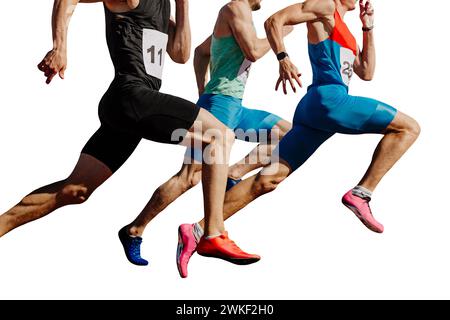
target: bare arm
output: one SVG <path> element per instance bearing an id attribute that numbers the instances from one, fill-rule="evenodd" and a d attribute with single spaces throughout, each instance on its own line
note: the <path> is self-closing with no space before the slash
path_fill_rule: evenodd
<path id="1" fill-rule="evenodd" d="M 55 0 L 54 3 L 52 15 L 52 24 L 53 46 L 52 50 L 48 52 L 42 61 L 38 65 L 39 70 L 43 72 L 46 78 L 46 83 L 49 84 L 55 75 L 59 74 L 60 78 L 64 80 L 64 75 L 67 65 L 67 33 L 70 19 L 78 3 L 83 2 L 88 3 L 99 2 L 102 0 Z"/>
<path id="2" fill-rule="evenodd" d="M 191 48 L 191 34 L 188 10 L 189 6 L 188 0 L 176 0 L 176 14 L 175 21 L 171 20 L 169 28 L 169 39 L 168 44 L 167 51 L 169 55 L 174 62 L 184 64 L 189 60 Z"/>
<path id="3" fill-rule="evenodd" d="M 283 40 L 283 27 L 287 25 L 295 25 L 307 22 L 312 22 L 329 16 L 333 14 L 335 9 L 335 3 L 331 0 L 307 0 L 305 2 L 289 6 L 273 15 L 265 22 L 265 27 L 269 42 L 275 54 L 287 51 Z M 280 61 L 280 77 L 277 82 L 276 91 L 282 82 L 284 94 L 287 94 L 286 81 L 290 83 L 292 90 L 296 93 L 295 80 L 300 87 L 302 86 L 299 76 L 301 75 L 296 67 L 291 61 L 289 57 L 287 57 Z"/>
<path id="4" fill-rule="evenodd" d="M 52 15 L 52 24 L 53 46 L 52 50 L 47 53 L 43 60 L 39 63 L 38 67 L 44 74 L 46 78 L 46 83 L 49 84 L 55 75 L 59 73 L 60 78 L 63 79 L 65 70 L 67 65 L 67 32 L 69 23 L 76 6 L 81 1 L 77 0 L 55 0 L 54 3 Z"/>
<path id="5" fill-rule="evenodd" d="M 270 50 L 269 42 L 265 39 L 258 39 L 256 32 L 253 25 L 252 12 L 248 5 L 237 2 L 229 5 L 224 9 L 224 13 L 228 21 L 234 37 L 238 43 L 246 58 L 251 61 L 254 62 L 261 58 Z"/>
<path id="6" fill-rule="evenodd" d="M 194 67 L 199 96 L 203 94 L 206 85 L 208 81 L 208 68 L 210 61 L 211 39 L 212 37 L 210 36 L 201 44 L 196 48 L 194 56 Z"/>
<path id="7" fill-rule="evenodd" d="M 363 80 L 368 81 L 372 80 L 374 75 L 376 64 L 376 52 L 375 47 L 374 34 L 373 30 L 363 32 L 363 49 L 359 53 L 355 60 L 354 66 L 354 70 L 357 75 Z M 360 17 L 363 24 L 363 28 L 367 28 L 369 29 L 373 28 L 374 22 L 374 10 L 371 1 L 369 0 L 366 1 L 360 0 L 360 11 L 361 9 Z"/>
<path id="8" fill-rule="evenodd" d="M 295 25 L 307 22 L 311 22 L 333 14 L 335 9 L 334 1 L 330 0 L 308 0 L 302 3 L 292 5 L 278 12 L 270 17 L 265 23 L 265 27 L 268 39 L 274 52 L 277 54 L 286 50 L 285 47 L 282 34 L 282 27 L 288 25 Z"/>

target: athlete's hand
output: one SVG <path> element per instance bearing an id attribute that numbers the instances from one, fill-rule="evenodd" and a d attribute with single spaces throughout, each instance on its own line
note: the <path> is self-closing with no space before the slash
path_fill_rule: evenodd
<path id="1" fill-rule="evenodd" d="M 372 4 L 371 0 L 361 0 L 359 1 L 360 9 L 360 18 L 363 24 L 363 27 L 368 28 L 369 28 L 373 27 L 374 23 L 374 8 Z"/>
<path id="2" fill-rule="evenodd" d="M 297 91 L 294 81 L 302 88 L 302 84 L 300 78 L 301 74 L 298 70 L 296 66 L 292 62 L 288 56 L 279 62 L 279 68 L 280 76 L 277 82 L 275 90 L 277 91 L 281 83 L 283 86 L 283 90 L 284 94 L 287 94 L 287 87 L 286 82 L 288 81 L 294 93 Z"/>
<path id="3" fill-rule="evenodd" d="M 291 33 L 294 29 L 294 27 L 289 25 L 287 25 L 283 27 L 283 37 L 285 37 Z"/>
<path id="4" fill-rule="evenodd" d="M 46 81 L 47 84 L 49 84 L 57 73 L 61 79 L 64 79 L 64 73 L 66 69 L 67 65 L 67 58 L 66 51 L 64 50 L 53 49 L 47 53 L 43 60 L 38 64 L 38 69 L 43 72 L 45 77 L 47 78 Z"/>

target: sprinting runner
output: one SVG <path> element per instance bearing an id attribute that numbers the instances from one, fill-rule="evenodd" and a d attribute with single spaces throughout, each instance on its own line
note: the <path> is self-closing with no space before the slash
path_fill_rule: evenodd
<path id="1" fill-rule="evenodd" d="M 235 131 L 237 138 L 261 143 L 250 154 L 229 169 L 228 190 L 237 184 L 244 175 L 270 162 L 270 156 L 279 138 L 284 136 L 291 127 L 290 123 L 277 116 L 264 111 L 249 109 L 242 106 L 242 100 L 251 64 L 265 55 L 270 49 L 270 45 L 267 39 L 258 39 L 253 24 L 252 12 L 260 9 L 261 0 L 233 0 L 224 6 L 219 13 L 213 34 L 209 37 L 196 49 L 195 54 L 194 64 L 200 98 L 197 104 L 210 112 L 229 128 Z M 130 262 L 139 265 L 148 263 L 140 256 L 141 237 L 147 225 L 163 210 L 170 204 L 200 181 L 202 166 L 202 153 L 188 148 L 185 159 L 189 160 L 183 164 L 180 171 L 157 189 L 150 201 L 135 221 L 123 228 L 119 233 L 126 255 Z M 184 248 L 180 246 L 177 256 L 178 268 L 182 277 L 187 277 L 187 264 L 183 254 Z M 180 238 L 186 233 L 192 233 L 192 225 L 185 225 L 180 228 L 179 232 Z M 205 241 L 200 253 L 206 256 L 209 252 L 208 244 L 218 240 Z M 287 35 L 293 27 L 285 27 L 282 35 Z M 211 78 L 208 82 L 208 65 L 211 65 Z M 275 139 L 269 139 L 275 132 Z"/>
<path id="2" fill-rule="evenodd" d="M 108 179 L 127 159 L 133 152 L 142 138 L 164 143 L 189 145 L 197 140 L 211 150 L 208 160 L 202 167 L 205 174 L 203 178 L 207 236 L 220 236 L 221 241 L 209 242 L 210 247 L 209 256 L 231 260 L 238 259 L 241 264 L 245 264 L 250 255 L 243 252 L 226 235 L 223 224 L 223 202 L 228 169 L 229 152 L 234 140 L 234 134 L 208 112 L 185 100 L 159 92 L 163 70 L 166 48 L 169 55 L 175 62 L 184 63 L 189 59 L 191 39 L 188 15 L 188 0 L 176 0 L 176 20 L 170 19 L 170 0 L 104 0 L 107 43 L 115 69 L 115 78 L 99 104 L 100 128 L 87 143 L 74 170 L 68 178 L 36 190 L 27 196 L 19 203 L 0 217 L 0 236 L 26 223 L 41 218 L 63 206 L 84 203 L 99 185 Z M 57 73 L 63 79 L 66 66 L 66 48 L 68 23 L 78 2 L 96 2 L 100 1 L 55 0 L 53 12 L 53 35 L 54 47 L 38 66 L 50 83 Z M 192 130 L 196 125 L 201 124 L 202 132 Z"/>
<path id="3" fill-rule="evenodd" d="M 313 69 L 313 83 L 299 105 L 294 116 L 293 129 L 282 139 L 273 154 L 279 154 L 279 159 L 275 159 L 259 173 L 243 181 L 226 193 L 224 209 L 225 220 L 259 197 L 275 190 L 277 186 L 296 170 L 318 149 L 320 145 L 336 133 L 353 134 L 380 134 L 384 136 L 375 151 L 372 162 L 364 176 L 357 186 L 344 195 L 343 201 L 370 230 L 381 234 L 384 230 L 383 226 L 375 220 L 369 206 L 373 191 L 385 175 L 413 144 L 420 134 L 420 127 L 415 120 L 384 103 L 366 98 L 352 96 L 348 95 L 348 85 L 354 72 L 363 80 L 372 80 L 375 68 L 374 11 L 371 1 L 360 1 L 360 15 L 363 26 L 363 50 L 359 50 L 355 40 L 343 20 L 346 13 L 355 9 L 357 0 L 308 0 L 289 7 L 277 13 L 267 20 L 266 29 L 270 43 L 280 62 L 280 76 L 276 88 L 282 84 L 285 94 L 289 84 L 295 92 L 295 83 L 301 86 L 299 72 L 288 56 L 283 41 L 283 26 L 307 23 L 310 59 Z M 183 233 L 182 239 L 185 250 L 183 258 L 186 263 L 197 248 L 197 240 L 203 233 L 204 220 L 190 227 L 181 226 L 189 231 Z"/>

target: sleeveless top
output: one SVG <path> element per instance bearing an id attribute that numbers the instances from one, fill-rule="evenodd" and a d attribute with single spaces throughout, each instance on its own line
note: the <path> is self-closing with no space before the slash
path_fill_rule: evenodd
<path id="1" fill-rule="evenodd" d="M 138 6 L 133 10 L 123 13 L 115 13 L 110 11 L 105 4 L 106 32 L 107 43 L 111 58 L 114 65 L 116 78 L 121 75 L 126 79 L 142 81 L 153 89 L 159 90 L 161 86 L 161 80 L 167 46 L 170 16 L 170 0 L 140 0 Z"/>
<path id="2" fill-rule="evenodd" d="M 311 86 L 318 86 L 332 84 L 343 85 L 348 89 L 349 84 L 353 74 L 353 66 L 357 52 L 357 44 L 355 39 L 342 19 L 337 10 L 334 14 L 335 22 L 335 26 L 329 38 L 317 44 L 308 44 L 309 56 L 311 61 L 313 73 L 313 82 Z"/>
<path id="3" fill-rule="evenodd" d="M 205 89 L 205 94 L 219 94 L 234 97 L 239 99 L 243 98 L 245 87 L 249 74 L 251 66 L 251 62 L 245 58 L 244 54 L 233 36 L 229 36 L 217 38 L 213 35 L 211 44 L 210 79 Z"/>

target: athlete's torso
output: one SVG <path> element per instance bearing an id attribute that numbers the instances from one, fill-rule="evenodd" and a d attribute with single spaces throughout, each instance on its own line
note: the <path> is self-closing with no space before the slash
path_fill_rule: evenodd
<path id="1" fill-rule="evenodd" d="M 105 4 L 106 30 L 106 37 L 109 50 L 115 69 L 116 76 L 142 81 L 158 91 L 161 86 L 162 73 L 167 46 L 170 16 L 170 0 L 139 0 L 137 7 L 129 11 L 122 13 L 111 12 Z"/>
<path id="2" fill-rule="evenodd" d="M 211 41 L 210 80 L 205 89 L 205 93 L 210 94 L 219 94 L 229 96 L 240 99 L 243 97 L 246 83 L 248 78 L 251 66 L 251 62 L 245 58 L 244 54 L 233 35 L 233 30 L 230 24 L 230 3 L 222 8 L 218 16 Z"/>
<path id="3" fill-rule="evenodd" d="M 353 74 L 353 66 L 356 56 L 358 50 L 356 41 L 336 9 L 334 16 L 335 24 L 330 36 L 326 39 L 316 44 L 308 43 L 309 55 L 313 72 L 313 80 L 312 87 L 331 84 L 342 85 L 348 89 L 349 84 Z"/>
<path id="4" fill-rule="evenodd" d="M 245 87 L 251 66 L 251 62 L 246 59 L 241 49 L 233 36 L 217 38 L 213 34 L 211 45 L 210 80 L 205 89 L 205 93 L 210 94 L 219 94 L 234 97 L 239 99 L 243 98 Z"/>

